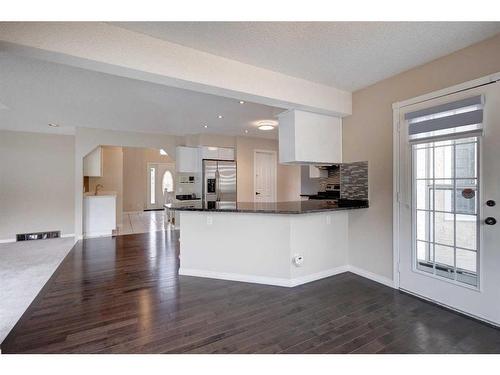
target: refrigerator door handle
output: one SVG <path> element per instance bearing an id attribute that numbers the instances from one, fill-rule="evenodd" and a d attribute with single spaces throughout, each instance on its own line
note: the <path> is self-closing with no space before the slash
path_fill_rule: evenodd
<path id="1" fill-rule="evenodd" d="M 220 175 L 218 167 L 218 163 L 217 166 L 217 168 L 215 173 L 216 183 L 216 201 L 220 201 Z"/>

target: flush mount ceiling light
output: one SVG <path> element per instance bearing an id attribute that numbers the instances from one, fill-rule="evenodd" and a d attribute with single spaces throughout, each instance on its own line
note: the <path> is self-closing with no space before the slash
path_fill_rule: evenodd
<path id="1" fill-rule="evenodd" d="M 257 126 L 259 130 L 268 131 L 273 130 L 277 124 L 273 121 L 261 121 L 257 123 Z"/>
<path id="2" fill-rule="evenodd" d="M 249 131 L 246 129 L 244 131 L 247 135 Z"/>
<path id="3" fill-rule="evenodd" d="M 222 115 L 218 115 L 218 118 L 221 119 L 224 117 Z"/>
<path id="4" fill-rule="evenodd" d="M 160 149 L 160 154 L 164 156 L 168 156 L 168 154 L 164 149 Z"/>
<path id="5" fill-rule="evenodd" d="M 204 125 L 204 128 L 208 128 L 208 125 Z"/>
<path id="6" fill-rule="evenodd" d="M 241 104 L 245 104 L 245 101 L 241 100 L 238 102 Z"/>
<path id="7" fill-rule="evenodd" d="M 48 126 L 51 127 L 59 127 L 60 125 L 53 123 L 49 123 Z"/>

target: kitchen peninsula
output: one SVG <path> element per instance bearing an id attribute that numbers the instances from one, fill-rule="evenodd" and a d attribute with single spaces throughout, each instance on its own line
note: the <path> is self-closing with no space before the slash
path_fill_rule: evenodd
<path id="1" fill-rule="evenodd" d="M 180 249 L 180 275 L 186 275 L 266 284 L 291 287 L 347 271 L 347 227 L 349 210 L 367 208 L 368 200 L 340 200 L 334 202 L 316 201 L 302 201 L 269 203 L 235 202 L 231 204 L 215 202 L 199 203 L 187 208 L 173 204 L 165 205 L 168 210 L 179 211 L 181 216 Z"/>

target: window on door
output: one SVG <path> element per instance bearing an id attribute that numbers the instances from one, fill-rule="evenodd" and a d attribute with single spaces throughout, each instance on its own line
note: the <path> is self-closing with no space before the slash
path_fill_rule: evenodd
<path id="1" fill-rule="evenodd" d="M 155 180 L 156 176 L 156 168 L 154 167 L 150 167 L 149 169 L 149 173 L 150 185 L 149 183 L 150 189 L 150 204 L 152 205 L 156 204 L 156 184 Z"/>
<path id="2" fill-rule="evenodd" d="M 478 171 L 478 152 L 479 144 L 478 137 L 443 140 L 412 145 L 413 173 L 413 221 L 415 265 L 416 269 L 448 279 L 474 286 L 478 286 L 478 254 L 479 250 L 478 193 L 479 180 Z"/>
<path id="3" fill-rule="evenodd" d="M 167 192 L 173 192 L 174 188 L 174 185 L 173 176 L 171 172 L 167 170 L 164 174 L 163 176 L 162 183 L 162 190 L 164 194 Z"/>

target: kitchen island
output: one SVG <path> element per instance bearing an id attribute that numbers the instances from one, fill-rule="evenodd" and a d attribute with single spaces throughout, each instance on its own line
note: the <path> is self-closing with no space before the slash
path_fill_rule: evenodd
<path id="1" fill-rule="evenodd" d="M 180 265 L 179 274 L 184 275 L 222 279 L 291 287 L 347 271 L 347 252 L 348 216 L 349 210 L 367 208 L 369 201 L 339 201 L 304 201 L 265 203 L 241 202 L 218 202 L 198 203 L 188 208 L 171 204 L 165 206 L 167 210 L 179 211 L 181 217 L 180 238 Z"/>

